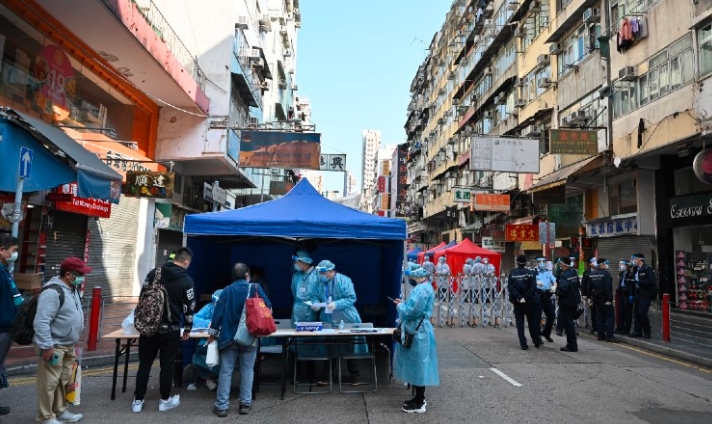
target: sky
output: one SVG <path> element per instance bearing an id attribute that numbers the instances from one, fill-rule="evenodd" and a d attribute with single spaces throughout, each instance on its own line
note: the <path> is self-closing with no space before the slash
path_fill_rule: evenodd
<path id="1" fill-rule="evenodd" d="M 436 31 L 441 28 L 451 4 L 451 0 L 300 0 L 302 25 L 297 38 L 296 79 L 299 89 L 297 95 L 309 98 L 316 131 L 322 133 L 322 153 L 347 153 L 346 163 L 361 186 L 361 131 L 367 129 L 382 130 L 381 146 L 398 144 L 407 140 L 404 128 L 410 95 L 409 88 L 419 66 L 427 55 L 427 49 Z M 343 174 L 339 172 L 325 172 L 324 190 L 343 190 Z"/>

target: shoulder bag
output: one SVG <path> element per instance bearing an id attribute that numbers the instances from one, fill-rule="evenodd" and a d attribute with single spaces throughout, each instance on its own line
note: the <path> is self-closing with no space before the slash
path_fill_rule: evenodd
<path id="1" fill-rule="evenodd" d="M 403 326 L 402 328 L 403 321 L 401 321 L 398 326 L 394 331 L 392 335 L 394 342 L 401 344 L 405 348 L 411 348 L 414 338 L 414 332 L 403 331 Z M 423 316 L 415 330 L 416 333 L 422 324 L 425 316 Z"/>

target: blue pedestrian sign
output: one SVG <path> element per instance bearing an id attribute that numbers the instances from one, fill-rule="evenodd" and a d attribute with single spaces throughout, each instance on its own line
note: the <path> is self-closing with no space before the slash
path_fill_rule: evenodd
<path id="1" fill-rule="evenodd" d="M 32 162 L 34 154 L 33 150 L 23 146 L 20 151 L 19 176 L 22 178 L 29 179 L 31 176 L 32 166 Z"/>

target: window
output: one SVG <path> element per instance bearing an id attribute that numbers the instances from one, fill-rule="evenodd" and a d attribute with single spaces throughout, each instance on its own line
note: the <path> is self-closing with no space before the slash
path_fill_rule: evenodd
<path id="1" fill-rule="evenodd" d="M 564 52 L 557 57 L 558 69 L 559 76 L 566 74 L 571 70 L 567 65 L 574 65 L 579 63 L 591 52 L 599 47 L 597 39 L 601 32 L 601 28 L 598 24 L 588 29 L 586 25 L 582 25 L 575 30 L 570 34 L 561 42 Z"/>
<path id="2" fill-rule="evenodd" d="M 618 184 L 614 184 L 609 187 L 609 200 L 610 216 L 614 216 L 624 214 L 633 213 L 637 212 L 637 195 L 634 180 L 629 180 Z"/>
<path id="3" fill-rule="evenodd" d="M 700 71 L 700 75 L 705 75 L 712 72 L 712 23 L 698 30 L 699 61 Z"/>

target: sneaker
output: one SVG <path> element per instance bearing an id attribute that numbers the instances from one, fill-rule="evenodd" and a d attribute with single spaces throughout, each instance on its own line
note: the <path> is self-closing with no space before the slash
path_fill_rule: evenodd
<path id="1" fill-rule="evenodd" d="M 217 383 L 212 379 L 207 379 L 205 383 L 206 387 L 211 391 L 215 391 L 217 388 Z"/>
<path id="2" fill-rule="evenodd" d="M 576 352 L 579 350 L 575 348 L 571 348 L 567 346 L 565 346 L 560 348 L 560 351 L 569 352 Z"/>
<path id="3" fill-rule="evenodd" d="M 53 419 L 48 420 L 46 421 L 42 421 L 41 424 L 62 424 L 62 422 L 58 421 L 59 420 L 53 418 Z"/>
<path id="4" fill-rule="evenodd" d="M 213 407 L 212 412 L 218 417 L 227 417 L 228 413 L 228 411 L 226 410 L 222 410 L 218 409 L 215 407 Z"/>
<path id="5" fill-rule="evenodd" d="M 251 410 L 251 404 L 248 404 L 240 403 L 239 408 L 239 414 L 242 415 L 248 415 Z"/>
<path id="6" fill-rule="evenodd" d="M 404 402 L 402 406 L 404 407 L 408 407 L 412 405 L 416 404 L 416 402 L 415 398 L 408 400 Z M 427 401 L 424 400 L 423 402 L 427 407 Z"/>
<path id="7" fill-rule="evenodd" d="M 138 400 L 134 399 L 132 403 L 132 410 L 134 413 L 138 413 L 142 412 L 142 409 L 144 404 L 144 400 Z"/>
<path id="8" fill-rule="evenodd" d="M 353 386 L 358 386 L 360 383 L 360 377 L 357 375 L 352 375 L 350 378 L 350 384 Z"/>
<path id="9" fill-rule="evenodd" d="M 73 423 L 81 421 L 83 418 L 83 414 L 79 413 L 72 413 L 68 410 L 65 410 L 61 415 L 57 417 L 57 420 L 61 422 L 68 423 Z"/>
<path id="10" fill-rule="evenodd" d="M 161 399 L 160 401 L 159 399 L 159 410 L 160 412 L 164 412 L 174 408 L 180 405 L 180 396 L 178 395 L 174 395 L 165 400 Z"/>
<path id="11" fill-rule="evenodd" d="M 413 403 L 402 407 L 402 410 L 407 413 L 417 413 L 421 414 L 426 412 L 426 402 L 424 402 L 420 404 Z"/>

